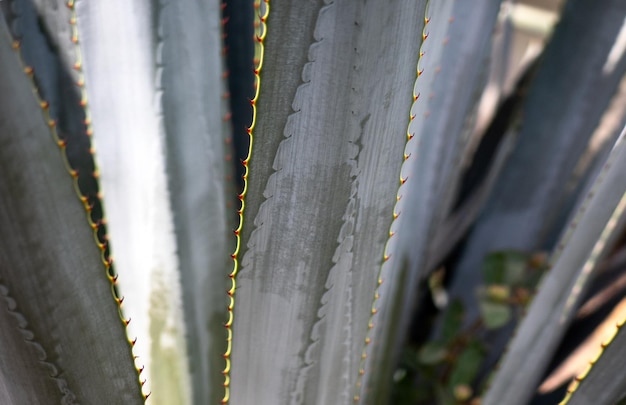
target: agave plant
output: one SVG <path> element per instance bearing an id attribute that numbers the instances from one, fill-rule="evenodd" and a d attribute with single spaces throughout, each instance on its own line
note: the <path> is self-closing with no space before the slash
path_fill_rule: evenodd
<path id="1" fill-rule="evenodd" d="M 626 112 L 617 101 L 626 67 L 624 28 L 626 2 L 569 0 L 552 37 L 503 126 L 480 132 L 474 122 L 487 84 L 504 98 L 506 87 L 494 68 L 488 82 L 489 55 L 507 54 L 510 39 L 493 40 L 495 27 L 506 27 L 510 1 L 398 0 L 234 1 L 226 5 L 231 16 L 253 16 L 242 40 L 254 49 L 250 80 L 225 60 L 223 4 L 216 0 L 143 1 L 0 0 L 0 293 L 7 310 L 0 311 L 0 403 L 202 404 L 388 404 L 394 372 L 414 314 L 430 293 L 425 283 L 465 237 L 447 294 L 462 301 L 469 319 L 476 316 L 475 291 L 481 284 L 480 261 L 493 250 L 552 251 L 549 269 L 482 402 L 489 404 L 526 404 L 534 394 L 598 265 L 618 244 L 626 216 L 626 134 L 618 137 Z M 567 396 L 568 403 L 614 403 L 624 397 L 620 363 L 624 358 L 624 333 L 615 333 L 612 342 L 600 345 L 606 353 Z M 236 89 L 253 90 L 246 131 L 232 125 L 230 107 L 245 98 Z M 243 188 L 238 191 L 236 147 L 244 143 Z M 510 339 L 510 330 L 498 334 L 502 343 Z M 495 358 L 505 346 L 496 340 Z M 232 45 L 241 39 L 230 29 Z"/>

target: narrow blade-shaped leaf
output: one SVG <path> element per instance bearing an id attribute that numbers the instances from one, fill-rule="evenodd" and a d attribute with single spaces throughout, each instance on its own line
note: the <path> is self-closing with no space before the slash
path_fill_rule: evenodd
<path id="1" fill-rule="evenodd" d="M 448 187 L 452 187 L 460 166 L 460 157 L 467 142 L 464 125 L 475 106 L 481 87 L 481 77 L 486 66 L 485 57 L 488 53 L 490 32 L 485 26 L 494 27 L 500 2 L 484 2 L 477 4 L 460 1 L 429 2 L 425 17 L 428 22 L 423 31 L 423 43 L 413 92 L 415 99 L 411 109 L 411 121 L 408 127 L 409 138 L 404 153 L 407 158 L 402 167 L 401 176 L 403 183 L 397 192 L 397 204 L 394 211 L 397 218 L 391 226 L 391 236 L 384 255 L 391 258 L 381 268 L 380 302 L 374 304 L 378 313 L 373 320 L 375 326 L 371 339 L 379 344 L 367 352 L 367 363 L 363 395 L 366 403 L 379 403 L 386 400 L 386 387 L 390 384 L 382 376 L 391 376 L 399 347 L 408 324 L 410 311 L 416 302 L 417 283 L 426 277 L 430 269 L 426 267 L 432 252 L 435 229 L 440 226 L 447 209 L 445 201 L 451 197 Z"/>
<path id="2" fill-rule="evenodd" d="M 626 359 L 626 335 L 623 331 L 624 322 L 622 319 L 614 328 L 613 335 L 597 349 L 598 353 L 595 358 L 590 359 L 590 363 L 587 369 L 573 384 L 575 386 L 568 388 L 568 393 L 562 403 L 571 405 L 600 404 L 613 404 L 622 403 L 626 395 L 626 380 L 623 373 L 623 366 Z"/>
<path id="3" fill-rule="evenodd" d="M 160 7 L 160 41 L 158 45 L 162 60 L 158 60 L 161 80 L 160 88 L 163 122 L 166 137 L 168 180 L 173 212 L 182 285 L 194 403 L 219 403 L 224 394 L 222 370 L 226 367 L 222 355 L 226 352 L 227 334 L 224 324 L 228 318 L 227 312 L 228 298 L 224 292 L 230 288 L 229 274 L 234 266 L 230 254 L 235 250 L 233 231 L 236 227 L 235 190 L 233 176 L 233 156 L 230 126 L 227 116 L 223 75 L 220 9 L 220 1 L 176 1 L 168 1 Z"/>
<path id="4" fill-rule="evenodd" d="M 268 23 L 255 126 L 242 239 L 243 256 L 235 294 L 231 383 L 231 402 L 238 404 L 347 404 L 353 401 L 378 275 L 396 196 L 403 155 L 424 12 L 424 2 L 402 1 L 396 3 L 339 1 L 328 4 L 280 1 L 272 2 Z"/>
<path id="5" fill-rule="evenodd" d="M 155 3 L 146 0 L 134 2 L 117 1 L 95 2 L 78 2 L 77 7 L 78 26 L 97 160 L 99 164 L 112 252 L 120 277 L 120 290 L 124 298 L 125 315 L 130 318 L 129 331 L 131 338 L 137 338 L 135 353 L 145 367 L 147 381 L 144 390 L 152 393 L 151 401 L 169 403 L 188 403 L 192 398 L 187 358 L 180 282 L 173 221 L 166 176 L 163 131 L 159 114 L 158 83 L 156 58 L 158 37 L 159 9 Z"/>
<path id="6" fill-rule="evenodd" d="M 0 229 L 2 236 L 0 247 L 0 303 L 4 308 L 0 317 L 0 402 L 9 404 L 83 403 L 104 404 L 139 404 L 143 402 L 137 374 L 117 303 L 112 293 L 112 286 L 84 206 L 79 197 L 76 186 L 55 138 L 32 85 L 21 66 L 4 20 L 0 19 L 0 171 Z"/>
<path id="7" fill-rule="evenodd" d="M 623 132 L 614 147 L 603 169 L 588 195 L 587 203 L 581 207 L 579 215 L 572 222 L 568 231 L 563 237 L 553 257 L 554 265 L 542 282 L 539 291 L 506 354 L 499 370 L 485 399 L 485 404 L 524 404 L 532 394 L 550 358 L 549 354 L 553 351 L 563 334 L 589 277 L 598 260 L 605 252 L 608 240 L 620 230 L 617 226 L 626 206 L 626 134 Z"/>

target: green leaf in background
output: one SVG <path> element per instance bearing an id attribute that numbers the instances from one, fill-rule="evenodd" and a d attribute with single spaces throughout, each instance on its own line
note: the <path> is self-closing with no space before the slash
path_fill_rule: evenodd
<path id="1" fill-rule="evenodd" d="M 418 360 L 421 364 L 428 365 L 434 365 L 440 363 L 445 360 L 446 356 L 448 355 L 448 351 L 445 344 L 440 343 L 436 342 L 430 342 L 421 347 L 417 355 Z"/>
<path id="2" fill-rule="evenodd" d="M 489 254 L 485 260 L 483 270 L 486 284 L 503 284 L 511 286 L 521 283 L 528 267 L 528 259 L 527 255 L 513 251 L 506 251 Z"/>
<path id="3" fill-rule="evenodd" d="M 444 341 L 449 342 L 456 338 L 460 333 L 461 329 L 463 325 L 464 309 L 462 302 L 459 300 L 453 300 L 446 309 L 443 320 L 442 337 Z"/>
<path id="4" fill-rule="evenodd" d="M 485 349 L 477 340 L 471 340 L 460 355 L 456 362 L 455 368 L 452 371 L 448 383 L 448 390 L 453 393 L 457 391 L 459 386 L 471 386 L 484 358 Z"/>
<path id="5" fill-rule="evenodd" d="M 506 304 L 495 302 L 487 298 L 482 298 L 479 303 L 482 319 L 487 329 L 497 329 L 507 324 L 512 318 L 512 311 L 510 305 Z"/>

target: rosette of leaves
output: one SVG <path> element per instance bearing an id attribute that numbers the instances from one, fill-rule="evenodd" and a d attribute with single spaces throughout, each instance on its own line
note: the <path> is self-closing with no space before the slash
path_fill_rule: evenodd
<path id="1" fill-rule="evenodd" d="M 501 2 L 437 1 L 269 0 L 239 3 L 253 12 L 254 36 L 242 39 L 254 47 L 251 120 L 242 136 L 250 145 L 244 157 L 244 187 L 238 194 L 232 174 L 234 157 L 228 98 L 237 97 L 225 84 L 222 8 L 218 0 L 180 1 L 1 0 L 0 29 L 0 294 L 7 309 L 0 316 L 0 403 L 78 403 L 154 403 L 313 404 L 386 403 L 396 362 L 415 305 L 424 291 L 418 289 L 441 256 L 441 242 L 455 226 L 456 202 L 465 167 L 476 149 L 471 127 L 486 79 L 486 61 Z M 607 227 L 608 220 L 621 215 L 614 195 L 624 190 L 618 174 L 624 161 L 618 141 L 605 174 L 573 235 L 564 239 L 561 267 L 578 268 L 586 262 L 592 243 L 610 240 L 617 226 Z M 602 84 L 591 81 L 595 65 L 584 69 L 583 87 L 603 90 L 580 97 L 595 100 L 592 118 L 600 115 L 624 69 L 620 54 Z M 612 21 L 596 25 L 586 40 L 597 39 L 583 62 L 605 60 L 620 28 Z M 562 148 L 556 141 L 541 160 L 562 174 L 583 147 Z M 493 170 L 468 209 L 463 230 L 475 219 L 500 171 Z M 621 3 L 610 0 L 600 11 L 620 17 Z M 528 147 L 508 140 L 505 144 L 524 156 Z M 497 387 L 510 385 L 505 372 Z M 524 382 L 519 389 L 532 392 L 532 383 Z M 587 132 L 572 137 L 584 143 Z M 545 293 L 555 296 L 551 281 Z M 467 377 L 455 377 L 457 388 Z M 559 297 L 571 291 L 562 286 Z"/>

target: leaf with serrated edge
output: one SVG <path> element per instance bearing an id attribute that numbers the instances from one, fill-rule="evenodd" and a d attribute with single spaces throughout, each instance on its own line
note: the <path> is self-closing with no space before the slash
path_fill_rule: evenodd
<path id="1" fill-rule="evenodd" d="M 194 403 L 219 403 L 224 394 L 222 369 L 226 366 L 222 355 L 226 350 L 227 337 L 224 325 L 228 318 L 227 310 L 228 298 L 223 292 L 230 288 L 229 274 L 233 265 L 230 255 L 235 249 L 233 231 L 236 227 L 236 210 L 233 174 L 233 156 L 230 125 L 226 115 L 226 102 L 223 76 L 220 2 L 216 0 L 204 1 L 177 0 L 165 2 L 159 9 L 159 39 L 157 59 L 158 69 L 157 76 L 161 78 L 159 89 L 166 140 L 168 179 L 175 225 L 182 285 Z"/>
<path id="2" fill-rule="evenodd" d="M 402 167 L 401 178 L 407 180 L 397 191 L 398 201 L 394 211 L 398 218 L 391 226 L 393 236 L 386 247 L 386 254 L 392 258 L 383 265 L 381 272 L 382 283 L 379 293 L 382 300 L 375 305 L 380 311 L 373 320 L 375 326 L 372 339 L 386 346 L 367 353 L 366 373 L 371 367 L 371 380 L 366 374 L 363 392 L 376 392 L 380 396 L 367 398 L 366 403 L 386 401 L 384 389 L 372 388 L 372 384 L 386 384 L 380 375 L 391 375 L 396 349 L 405 335 L 399 332 L 408 326 L 408 309 L 415 301 L 416 283 L 428 275 L 426 265 L 430 253 L 433 233 L 443 213 L 444 204 L 438 204 L 447 193 L 445 186 L 454 172 L 448 172 L 440 167 L 455 164 L 463 145 L 461 128 L 463 120 L 451 114 L 465 114 L 473 108 L 474 98 L 465 92 L 467 82 L 477 82 L 484 66 L 484 56 L 488 51 L 488 37 L 484 26 L 495 25 L 499 2 L 482 2 L 477 4 L 460 1 L 429 1 L 427 16 L 428 22 L 423 32 L 424 40 L 418 67 L 419 75 L 414 84 L 415 101 L 410 113 L 413 118 L 407 128 L 411 138 L 406 145 L 405 154 L 408 158 Z M 459 94 L 455 89 L 460 86 L 465 89 Z"/>
<path id="3" fill-rule="evenodd" d="M 587 204 L 582 206 L 579 213 L 570 226 L 570 231 L 564 235 L 553 257 L 554 265 L 540 285 L 539 291 L 509 348 L 506 353 L 502 364 L 484 400 L 484 404 L 524 404 L 532 394 L 550 358 L 549 354 L 553 351 L 561 338 L 590 273 L 605 250 L 607 240 L 621 227 L 616 227 L 619 217 L 623 214 L 626 189 L 626 133 L 622 132 L 594 185 L 588 195 Z"/>
<path id="4" fill-rule="evenodd" d="M 603 405 L 615 404 L 626 396 L 626 379 L 623 372 L 623 367 L 626 360 L 626 333 L 624 333 L 624 321 L 623 319 L 613 326 L 613 333 L 607 340 L 602 342 L 601 347 L 596 348 L 597 352 L 595 358 L 590 358 L 588 368 L 569 386 L 567 395 L 561 403 L 563 405 L 579 405 L 594 404 Z M 622 301 L 614 311 L 623 317 L 626 301 Z M 608 318 L 613 318 L 613 312 Z"/>
<path id="5" fill-rule="evenodd" d="M 422 10 L 410 0 L 393 3 L 338 1 L 318 9 L 278 1 L 273 3 L 269 16 L 256 125 L 254 131 L 255 143 L 252 150 L 242 246 L 247 248 L 237 280 L 235 300 L 231 381 L 232 403 L 268 404 L 287 403 L 323 404 L 352 402 L 384 244 L 387 238 L 402 159 L 417 58 Z M 303 33 L 302 43 L 290 41 L 288 50 L 280 54 L 280 45 L 291 25 L 302 22 L 297 31 Z M 302 79 L 280 71 L 276 65 L 289 67 L 290 72 L 297 69 L 288 62 L 293 59 L 301 67 Z M 284 103 L 284 108 L 273 109 L 279 103 Z"/>
<path id="6" fill-rule="evenodd" d="M 152 392 L 151 401 L 155 403 L 189 403 L 191 399 L 191 382 L 186 343 L 180 278 L 172 211 L 167 184 L 164 133 L 160 112 L 161 68 L 158 64 L 160 54 L 159 39 L 163 34 L 159 29 L 161 5 L 148 0 L 131 2 L 116 0 L 103 2 L 77 2 L 78 27 L 97 157 L 101 170 L 101 179 L 108 223 L 112 242 L 111 249 L 119 275 L 120 290 L 124 298 L 125 315 L 131 318 L 129 336 L 138 338 L 134 353 L 145 366 L 147 382 L 144 391 Z M 156 374 L 168 368 L 169 374 Z"/>
<path id="7" fill-rule="evenodd" d="M 0 305 L 5 308 L 0 316 L 0 371 L 0 402 L 4 404 L 64 403 L 123 404 L 141 404 L 143 400 L 129 345 L 126 341 L 123 321 L 119 318 L 118 306 L 112 295 L 110 282 L 85 211 L 62 157 L 62 151 L 56 144 L 38 102 L 33 96 L 33 88 L 19 63 L 16 51 L 11 49 L 11 40 L 4 20 L 0 19 L 0 158 L 0 227 L 3 235 L 10 235 L 0 245 Z"/>

